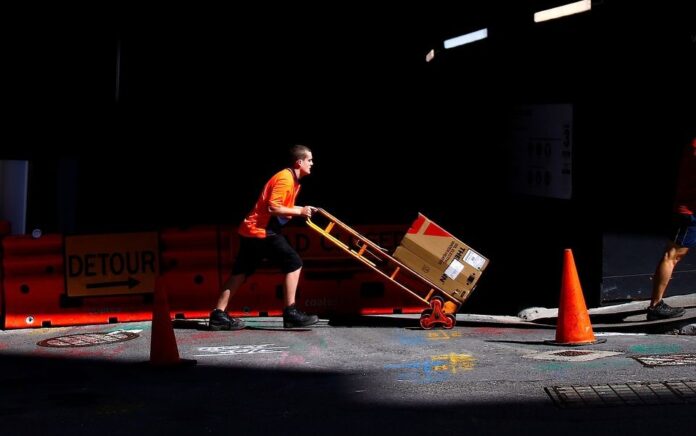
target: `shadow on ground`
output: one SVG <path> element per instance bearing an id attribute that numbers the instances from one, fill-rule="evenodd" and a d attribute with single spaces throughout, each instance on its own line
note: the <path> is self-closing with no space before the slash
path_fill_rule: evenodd
<path id="1" fill-rule="evenodd" d="M 0 361 L 0 414 L 4 434 L 133 435 L 224 433 L 241 434 L 334 435 L 375 434 L 421 435 L 445 431 L 452 434 L 514 434 L 522 429 L 528 434 L 639 434 L 676 433 L 692 427 L 696 422 L 693 405 L 634 407 L 613 407 L 569 410 L 557 408 L 551 400 L 483 403 L 471 401 L 467 394 L 435 404 L 418 398 L 419 389 L 411 386 L 409 395 L 390 401 L 379 393 L 384 389 L 398 389 L 398 386 L 380 387 L 375 382 L 381 378 L 373 373 L 343 373 L 339 371 L 272 369 L 252 369 L 234 362 L 221 366 L 199 366 L 177 369 L 152 368 L 148 363 L 113 363 L 96 360 L 64 359 L 10 355 L 4 354 Z M 437 384 L 421 388 L 432 392 Z"/>

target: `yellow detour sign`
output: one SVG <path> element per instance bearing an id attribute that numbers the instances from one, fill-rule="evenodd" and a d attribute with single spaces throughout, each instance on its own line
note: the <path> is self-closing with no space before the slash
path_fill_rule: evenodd
<path id="1" fill-rule="evenodd" d="M 65 237 L 65 249 L 66 287 L 68 296 L 87 296 L 150 293 L 154 291 L 155 281 L 159 268 L 158 234 L 154 231 L 145 233 L 135 233 L 69 236 Z"/>

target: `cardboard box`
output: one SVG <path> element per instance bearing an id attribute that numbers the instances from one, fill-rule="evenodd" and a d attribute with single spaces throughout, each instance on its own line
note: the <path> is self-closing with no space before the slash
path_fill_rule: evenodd
<path id="1" fill-rule="evenodd" d="M 404 247 L 399 246 L 392 256 L 437 287 L 461 302 L 466 301 L 476 281 L 472 279 L 470 283 L 463 283 L 458 280 L 455 280 L 449 277 L 437 267 L 426 262 Z M 478 276 L 478 271 L 475 271 L 473 278 Z"/>
<path id="2" fill-rule="evenodd" d="M 488 259 L 455 237 L 421 213 L 412 224 L 403 238 L 400 244 L 429 263 L 440 266 L 444 271 L 450 264 L 453 259 L 466 264 L 479 271 L 483 271 L 489 263 Z"/>
<path id="3" fill-rule="evenodd" d="M 473 289 L 489 262 L 487 258 L 467 245 L 425 216 L 420 213 L 402 239 L 400 246 L 407 250 L 427 264 L 435 268 L 445 279 L 438 283 L 446 282 L 448 278 L 464 285 L 469 291 Z"/>

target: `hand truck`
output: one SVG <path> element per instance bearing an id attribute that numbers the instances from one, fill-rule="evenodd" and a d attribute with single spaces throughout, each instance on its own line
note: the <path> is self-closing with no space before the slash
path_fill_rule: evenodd
<path id="1" fill-rule="evenodd" d="M 325 238 L 359 261 L 407 292 L 428 306 L 421 314 L 420 325 L 423 329 L 431 329 L 438 326 L 448 329 L 454 328 L 456 321 L 456 313 L 463 302 L 448 293 L 390 255 L 386 250 L 351 228 L 321 208 L 317 208 L 312 217 L 306 220 L 307 224 Z M 318 215 L 323 222 L 321 226 L 313 221 Z"/>

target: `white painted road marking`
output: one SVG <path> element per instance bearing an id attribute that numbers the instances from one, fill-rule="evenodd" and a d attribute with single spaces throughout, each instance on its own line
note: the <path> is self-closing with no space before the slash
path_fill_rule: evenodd
<path id="1" fill-rule="evenodd" d="M 281 350 L 289 348 L 290 347 L 285 347 L 275 346 L 275 344 L 260 344 L 258 345 L 247 345 L 225 346 L 203 347 L 198 348 L 198 352 L 209 353 L 211 354 L 196 354 L 195 357 L 216 356 L 247 354 L 274 353 L 278 353 L 282 352 Z"/>

